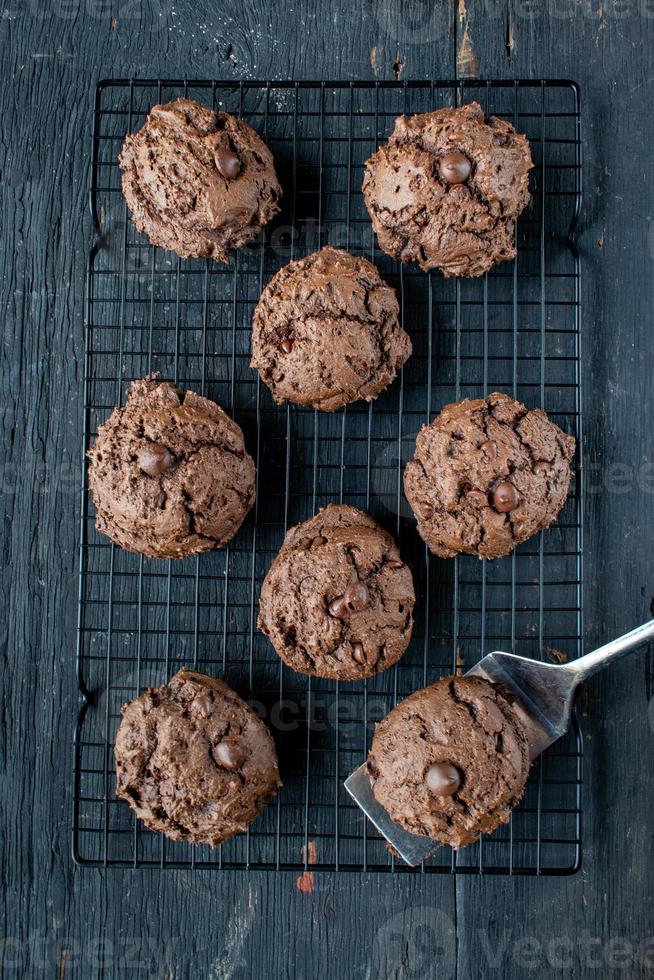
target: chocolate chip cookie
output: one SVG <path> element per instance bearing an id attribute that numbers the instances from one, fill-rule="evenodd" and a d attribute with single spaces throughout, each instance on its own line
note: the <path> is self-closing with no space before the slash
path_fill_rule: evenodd
<path id="1" fill-rule="evenodd" d="M 276 651 L 288 666 L 301 673 L 340 680 L 359 680 L 383 671 L 397 662 L 408 646 L 413 626 L 412 614 L 415 598 L 411 572 L 401 559 L 393 537 L 366 514 L 350 506 L 331 504 L 307 521 L 290 530 L 262 585 L 258 627 L 271 641 Z"/>
<path id="2" fill-rule="evenodd" d="M 281 785 L 274 743 L 265 725 L 242 699 L 223 682 L 183 668 L 165 685 L 152 689 L 124 706 L 115 745 L 118 797 L 126 800 L 140 820 L 151 830 L 162 833 L 171 839 L 215 846 L 246 829 Z"/>
<path id="3" fill-rule="evenodd" d="M 353 401 L 373 399 L 391 383 L 411 352 L 411 341 L 399 322 L 399 306 L 394 292 L 381 278 L 376 268 L 366 260 L 326 246 L 321 251 L 290 263 L 279 271 L 264 290 L 254 314 L 253 327 L 252 367 L 257 369 L 278 404 L 287 401 L 313 406 L 324 411 L 334 411 Z"/>
<path id="4" fill-rule="evenodd" d="M 96 528 L 121 547 L 150 557 L 179 558 L 220 547 L 235 535 L 255 500 L 255 465 L 245 449 L 241 428 L 215 403 L 190 391 L 180 391 L 168 382 L 145 379 L 132 383 L 125 406 L 116 408 L 99 429 L 96 441 L 89 452 L 89 485 L 96 508 Z"/>
<path id="5" fill-rule="evenodd" d="M 415 458 L 405 466 L 404 489 L 417 520 L 419 533 L 432 552 L 442 557 L 452 557 L 461 552 L 490 559 L 510 554 L 516 546 L 552 523 L 565 503 L 571 478 L 570 464 L 575 452 L 575 439 L 565 434 L 541 409 L 530 409 L 504 394 L 495 392 L 485 399 L 465 400 L 447 405 L 432 423 L 423 427 L 417 437 Z"/>
<path id="6" fill-rule="evenodd" d="M 447 276 L 479 277 L 496 264 L 515 257 L 515 222 L 529 202 L 528 174 L 533 165 L 528 140 L 505 121 L 493 116 L 486 118 L 477 102 L 458 108 L 442 109 L 408 118 L 399 116 L 390 139 L 368 161 L 362 190 L 381 249 L 402 262 L 417 261 L 424 270 L 438 268 Z"/>
<path id="7" fill-rule="evenodd" d="M 530 765 L 527 734 L 506 693 L 496 685 L 482 678 L 471 676 L 446 678 L 407 697 L 376 727 L 367 765 L 375 797 L 393 819 L 408 831 L 434 839 L 458 849 L 477 840 L 481 833 L 489 833 L 508 820 L 512 808 L 522 799 Z"/>
<path id="8" fill-rule="evenodd" d="M 178 99 L 167 104 L 153 106 L 142 128 L 125 139 L 119 158 L 123 191 L 134 225 L 154 244 L 175 252 L 182 258 L 208 257 L 226 263 L 231 252 L 256 238 L 263 226 L 280 210 L 278 203 L 282 193 L 275 171 L 272 154 L 258 134 L 243 120 L 223 112 L 216 112 L 190 99 Z"/>

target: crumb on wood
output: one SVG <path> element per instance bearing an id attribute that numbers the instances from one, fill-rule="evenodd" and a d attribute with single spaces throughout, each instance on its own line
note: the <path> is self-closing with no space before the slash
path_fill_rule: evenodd
<path id="1" fill-rule="evenodd" d="M 602 234 L 597 238 L 596 243 L 597 247 L 602 248 L 604 247 L 605 239 L 603 234 Z"/>
<path id="2" fill-rule="evenodd" d="M 506 40 L 505 44 L 508 58 L 509 62 L 511 62 L 513 50 L 515 45 L 513 25 L 510 19 L 507 24 Z"/>
<path id="3" fill-rule="evenodd" d="M 564 652 L 556 648 L 546 646 L 543 648 L 543 652 L 548 658 L 556 660 L 559 663 L 566 663 L 568 660 L 568 655 Z"/>
<path id="4" fill-rule="evenodd" d="M 370 63 L 373 71 L 376 76 L 377 74 L 378 65 L 377 58 L 377 46 L 372 46 L 370 53 Z"/>
<path id="5" fill-rule="evenodd" d="M 401 56 L 399 50 L 396 54 L 395 59 L 392 66 L 394 76 L 396 81 L 400 80 L 403 70 L 405 66 L 405 62 Z"/>
<path id="6" fill-rule="evenodd" d="M 460 40 L 457 47 L 456 60 L 457 70 L 460 77 L 478 77 L 478 61 L 476 52 L 472 43 L 469 29 L 468 16 L 465 0 L 459 0 L 458 5 L 458 15 L 460 31 Z"/>
<path id="7" fill-rule="evenodd" d="M 118 24 L 118 20 L 114 17 L 111 21 L 111 27 L 114 31 L 117 28 Z"/>
<path id="8" fill-rule="evenodd" d="M 317 862 L 317 848 L 316 841 L 312 839 L 308 841 L 307 846 L 303 845 L 300 850 L 302 860 L 308 865 L 315 865 Z"/>
<path id="9" fill-rule="evenodd" d="M 309 894 L 313 892 L 314 878 L 312 871 L 305 871 L 296 879 L 295 886 L 300 893 Z"/>

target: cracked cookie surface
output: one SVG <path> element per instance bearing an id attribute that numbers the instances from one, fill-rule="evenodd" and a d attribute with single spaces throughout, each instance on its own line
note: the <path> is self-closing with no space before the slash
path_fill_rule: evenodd
<path id="1" fill-rule="evenodd" d="M 165 685 L 150 689 L 138 698 L 124 705 L 115 745 L 118 797 L 126 800 L 139 818 L 150 829 L 172 839 L 213 846 L 245 830 L 281 784 L 274 743 L 265 725 L 242 699 L 223 682 L 184 668 Z"/>
<path id="2" fill-rule="evenodd" d="M 245 449 L 241 428 L 215 403 L 190 391 L 181 392 L 168 382 L 143 380 L 132 383 L 125 406 L 116 408 L 99 429 L 97 438 L 89 453 L 89 484 L 96 510 L 96 528 L 121 547 L 150 557 L 179 558 L 220 547 L 234 537 L 255 500 L 255 465 Z"/>
<path id="3" fill-rule="evenodd" d="M 397 662 L 408 646 L 413 626 L 412 613 L 415 597 L 411 571 L 402 561 L 394 539 L 368 515 L 352 507 L 332 504 L 307 521 L 290 530 L 264 581 L 261 592 L 258 628 L 270 638 L 276 651 L 288 666 L 301 673 L 341 680 L 357 680 L 372 676 Z"/>
<path id="4" fill-rule="evenodd" d="M 280 209 L 278 203 L 282 192 L 276 176 L 272 154 L 258 134 L 241 119 L 209 108 L 189 99 L 178 99 L 167 104 L 153 106 L 141 130 L 126 137 L 119 156 L 123 192 L 134 224 L 154 244 L 175 252 L 182 258 L 209 257 L 222 262 L 228 262 L 230 252 L 253 240 L 264 226 Z"/>
<path id="5" fill-rule="evenodd" d="M 381 249 L 402 262 L 417 261 L 424 270 L 439 268 L 445 276 L 479 277 L 497 263 L 515 258 L 515 222 L 529 202 L 528 173 L 533 166 L 528 141 L 507 122 L 493 116 L 486 118 L 477 102 L 459 108 L 443 109 L 411 117 L 399 116 L 388 142 L 367 161 L 363 187 L 364 197 Z"/>
<path id="6" fill-rule="evenodd" d="M 277 273 L 263 291 L 253 317 L 252 367 L 258 371 L 278 404 L 288 401 L 333 412 L 352 401 L 373 399 L 392 382 L 411 352 L 411 340 L 399 323 L 399 306 L 393 289 L 383 281 L 374 265 L 364 259 L 329 246 L 302 259 L 291 262 Z"/>
<path id="7" fill-rule="evenodd" d="M 497 686 L 482 678 L 471 676 L 452 676 L 414 693 L 398 704 L 376 728 L 366 765 L 375 797 L 394 820 L 409 831 L 448 844 L 457 849 L 476 841 L 481 833 L 489 833 L 508 820 L 511 810 L 522 798 L 530 766 L 527 734 L 505 693 Z"/>
<path id="8" fill-rule="evenodd" d="M 565 434 L 541 409 L 530 409 L 504 394 L 495 392 L 485 399 L 460 401 L 446 406 L 437 417 L 417 434 L 415 458 L 407 464 L 404 475 L 404 490 L 418 522 L 419 533 L 432 552 L 442 557 L 452 557 L 459 553 L 466 553 L 489 559 L 509 555 L 516 546 L 552 523 L 557 517 L 566 500 L 571 477 L 570 464 L 575 452 L 575 439 Z"/>

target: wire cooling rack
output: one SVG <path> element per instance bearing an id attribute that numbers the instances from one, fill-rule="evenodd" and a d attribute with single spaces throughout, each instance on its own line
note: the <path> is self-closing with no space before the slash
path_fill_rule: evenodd
<path id="1" fill-rule="evenodd" d="M 486 564 L 465 556 L 448 562 L 432 557 L 421 543 L 402 492 L 402 472 L 420 427 L 453 399 L 501 390 L 544 409 L 568 432 L 581 437 L 580 370 L 580 268 L 573 240 L 582 195 L 579 93 L 573 82 L 544 82 L 264 83 L 116 80 L 102 83 L 96 91 L 90 198 L 96 237 L 87 268 L 84 450 L 114 406 L 123 402 L 130 382 L 153 371 L 216 400 L 239 422 L 257 466 L 257 503 L 239 535 L 223 550 L 172 563 L 121 552 L 95 531 L 85 478 L 81 517 L 78 670 L 82 703 L 75 733 L 73 851 L 78 863 L 107 866 L 411 871 L 393 857 L 345 792 L 341 782 L 364 758 L 376 722 L 412 690 L 473 663 L 495 648 L 535 657 L 576 658 L 581 652 L 582 502 L 580 456 L 570 497 L 557 525 L 518 548 L 513 556 Z M 474 100 L 528 134 L 536 166 L 531 177 L 533 200 L 518 224 L 518 258 L 478 280 L 454 280 L 400 266 L 378 250 L 360 192 L 364 161 L 389 134 L 396 116 Z M 113 746 L 122 704 L 189 664 L 226 680 L 267 719 L 277 742 L 284 787 L 248 832 L 214 850 L 169 841 L 139 826 L 127 805 L 115 798 Z M 342 500 L 368 511 L 396 535 L 414 573 L 418 601 L 412 645 L 398 666 L 365 683 L 342 684 L 303 677 L 285 668 L 255 625 L 260 584 L 288 528 L 330 502 Z M 334 415 L 277 405 L 249 366 L 251 317 L 262 288 L 281 266 L 328 243 L 369 257 L 399 293 L 403 323 L 413 338 L 414 352 L 396 383 L 372 404 L 355 404 Z M 199 260 L 184 261 L 149 245 L 128 220 L 116 161 L 123 137 L 140 126 L 151 106 L 183 95 L 242 116 L 268 141 L 284 188 L 283 210 L 255 246 L 244 248 L 226 265 Z M 458 854 L 443 847 L 422 871 L 565 875 L 580 867 L 582 742 L 576 720 L 572 731 L 535 764 L 524 799 L 508 825 Z"/>

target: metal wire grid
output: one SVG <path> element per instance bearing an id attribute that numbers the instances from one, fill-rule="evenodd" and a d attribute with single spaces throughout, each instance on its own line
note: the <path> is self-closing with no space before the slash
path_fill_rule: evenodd
<path id="1" fill-rule="evenodd" d="M 104 866 L 370 870 L 405 871 L 346 795 L 341 780 L 364 759 L 374 725 L 400 698 L 498 648 L 533 656 L 577 657 L 582 651 L 582 505 L 580 456 L 573 489 L 558 524 L 503 559 L 487 564 L 465 556 L 448 562 L 431 557 L 418 538 L 400 484 L 419 427 L 452 399 L 502 390 L 543 408 L 569 432 L 581 437 L 580 368 L 580 269 L 572 238 L 581 200 L 580 112 L 577 87 L 571 82 L 240 83 L 118 80 L 101 83 L 96 92 L 90 203 L 97 238 L 89 258 L 86 302 L 85 451 L 114 405 L 123 403 L 129 382 L 152 371 L 216 399 L 240 423 L 257 466 L 257 506 L 231 545 L 222 551 L 172 563 L 123 553 L 96 532 L 84 479 L 80 548 L 78 674 L 82 702 L 75 734 L 73 852 L 78 863 Z M 479 280 L 452 280 L 399 266 L 377 249 L 360 191 L 363 162 L 389 133 L 396 115 L 474 100 L 528 134 L 534 158 L 533 201 L 518 224 L 519 257 Z M 277 741 L 284 787 L 248 832 L 214 850 L 172 842 L 143 829 L 114 794 L 113 745 L 121 704 L 188 664 L 224 678 L 265 716 Z M 303 677 L 283 666 L 255 625 L 260 584 L 288 528 L 334 499 L 364 508 L 395 533 L 414 573 L 418 601 L 412 645 L 398 666 L 363 684 L 341 684 Z M 125 133 L 141 125 L 150 106 L 183 95 L 244 116 L 270 144 L 285 191 L 284 209 L 256 246 L 240 250 L 227 266 L 198 260 L 182 261 L 151 246 L 131 226 L 121 194 L 116 155 Z M 277 407 L 249 363 L 251 314 L 264 285 L 281 265 L 328 243 L 368 256 L 398 291 L 404 325 L 413 337 L 414 353 L 396 383 L 373 404 L 355 404 L 332 416 L 296 407 Z M 523 802 L 507 826 L 458 854 L 444 847 L 421 871 L 520 874 L 568 874 L 580 867 L 582 743 L 576 720 L 573 731 L 535 765 Z"/>

